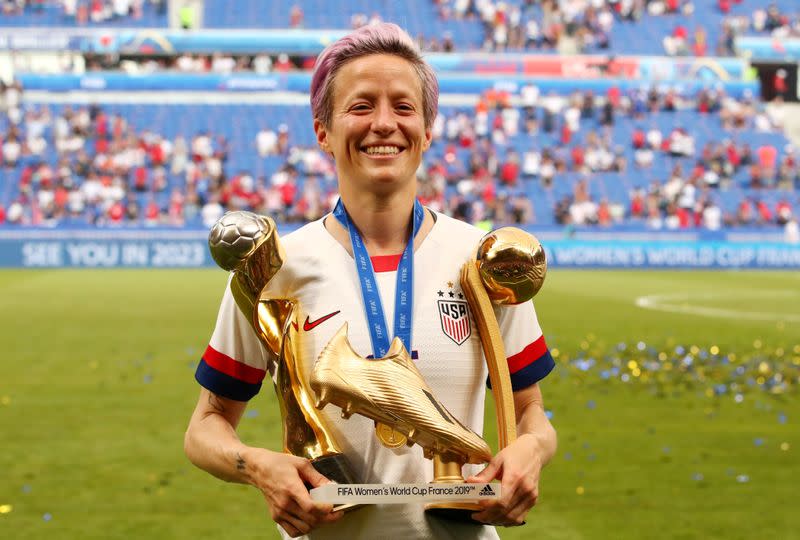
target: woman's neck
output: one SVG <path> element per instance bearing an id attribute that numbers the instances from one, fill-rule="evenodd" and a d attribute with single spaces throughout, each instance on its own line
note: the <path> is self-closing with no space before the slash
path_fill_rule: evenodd
<path id="1" fill-rule="evenodd" d="M 342 201 L 353 224 L 358 230 L 370 255 L 390 255 L 402 252 L 407 244 L 412 225 L 412 212 L 414 201 L 413 197 L 398 194 L 388 197 L 376 197 L 370 193 L 360 193 L 355 196 L 342 194 Z"/>
<path id="2" fill-rule="evenodd" d="M 413 194 L 400 193 L 389 196 L 376 196 L 372 193 L 353 193 L 341 192 L 341 198 L 352 223 L 357 229 L 370 256 L 395 255 L 403 252 L 407 244 L 412 228 L 412 213 L 415 199 Z M 351 244 L 347 230 L 335 219 L 327 219 L 325 225 L 331 234 L 351 253 Z M 423 223 L 415 241 L 415 250 L 433 225 L 433 221 L 429 213 L 425 212 Z"/>

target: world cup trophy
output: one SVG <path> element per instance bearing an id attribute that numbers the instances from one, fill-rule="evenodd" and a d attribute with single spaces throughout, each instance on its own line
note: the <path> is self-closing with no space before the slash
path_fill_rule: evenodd
<path id="1" fill-rule="evenodd" d="M 228 212 L 211 228 L 208 241 L 211 254 L 218 266 L 232 273 L 230 288 L 237 305 L 249 322 L 260 340 L 273 355 L 274 360 L 270 368 L 280 408 L 283 428 L 283 451 L 309 460 L 316 470 L 331 480 L 340 484 L 357 483 L 352 467 L 340 449 L 323 417 L 315 406 L 301 362 L 296 361 L 300 356 L 301 341 L 297 335 L 298 301 L 292 298 L 271 298 L 264 294 L 265 288 L 282 266 L 285 259 L 285 253 L 279 241 L 275 223 L 271 218 L 244 211 Z M 334 507 L 334 510 L 352 510 L 355 505 Z"/>
<path id="2" fill-rule="evenodd" d="M 331 403 L 341 408 L 343 418 L 357 413 L 376 421 L 376 434 L 383 444 L 390 447 L 419 444 L 425 457 L 433 461 L 433 484 L 463 484 L 462 468 L 466 463 L 479 464 L 491 461 L 491 449 L 481 437 L 466 427 L 435 398 L 400 339 L 396 337 L 384 358 L 369 360 L 359 356 L 348 343 L 346 323 L 322 351 L 311 374 L 310 385 L 317 396 L 316 405 L 320 409 Z M 475 258 L 463 264 L 460 281 L 478 330 L 496 403 L 499 448 L 503 448 L 516 439 L 516 429 L 512 386 L 500 329 L 492 306 L 518 304 L 531 300 L 544 283 L 547 266 L 545 252 L 535 236 L 516 228 L 505 227 L 485 235 L 479 243 Z M 461 521 L 472 521 L 471 514 L 481 509 L 476 501 L 486 493 L 475 493 L 471 500 L 433 502 L 426 505 L 426 512 Z"/>

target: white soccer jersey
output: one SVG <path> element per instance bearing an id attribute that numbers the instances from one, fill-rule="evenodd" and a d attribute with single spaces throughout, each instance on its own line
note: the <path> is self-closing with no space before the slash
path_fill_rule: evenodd
<path id="1" fill-rule="evenodd" d="M 450 412 L 476 433 L 482 434 L 486 383 L 488 374 L 476 328 L 459 283 L 461 265 L 473 257 L 483 232 L 473 226 L 436 213 L 436 222 L 414 254 L 412 357 L 435 395 Z M 287 260 L 268 286 L 269 297 L 296 299 L 299 304 L 298 327 L 305 372 L 310 373 L 321 350 L 345 322 L 349 323 L 348 337 L 355 351 L 363 357 L 373 354 L 358 277 L 353 258 L 325 229 L 322 220 L 315 221 L 282 238 Z M 205 388 L 231 399 L 248 400 L 258 392 L 266 373 L 268 354 L 239 310 L 228 288 L 225 293 L 211 340 L 195 376 Z M 338 408 L 330 404 L 323 410 L 334 436 L 362 483 L 419 483 L 433 480 L 432 461 L 424 459 L 420 446 L 387 449 L 375 438 L 373 421 L 356 414 L 344 421 Z M 336 523 L 313 531 L 311 538 L 498 538 L 493 527 L 459 523 L 425 515 L 423 504 L 411 505 L 371 505 L 353 512 Z M 515 390 L 527 387 L 547 375 L 554 366 L 539 326 L 532 301 L 518 306 L 496 308 Z M 400 255 L 372 258 L 388 328 L 393 328 L 396 270 Z M 483 467 L 467 465 L 465 477 Z"/>

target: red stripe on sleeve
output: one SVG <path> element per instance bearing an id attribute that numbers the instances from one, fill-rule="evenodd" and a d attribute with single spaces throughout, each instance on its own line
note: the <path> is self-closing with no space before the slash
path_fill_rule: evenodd
<path id="1" fill-rule="evenodd" d="M 225 374 L 247 383 L 254 384 L 261 383 L 265 376 L 266 371 L 252 367 L 231 358 L 215 350 L 209 345 L 203 355 L 203 360 L 211 367 Z"/>
<path id="2" fill-rule="evenodd" d="M 370 257 L 373 267 L 374 272 L 386 272 L 397 271 L 402 255 L 401 253 L 396 255 L 383 255 Z"/>
<path id="3" fill-rule="evenodd" d="M 547 352 L 547 348 L 544 337 L 542 336 L 527 346 L 520 352 L 508 358 L 508 364 L 510 373 L 514 373 L 522 369 L 536 361 Z"/>

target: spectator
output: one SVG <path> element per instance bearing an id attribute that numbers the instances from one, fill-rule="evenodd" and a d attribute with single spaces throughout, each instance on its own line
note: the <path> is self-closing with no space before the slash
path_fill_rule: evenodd
<path id="1" fill-rule="evenodd" d="M 790 244 L 800 244 L 800 225 L 798 225 L 797 219 L 793 217 L 784 225 L 784 237 L 786 242 Z"/>
<path id="2" fill-rule="evenodd" d="M 290 8 L 289 21 L 289 28 L 302 28 L 304 19 L 304 12 L 299 4 L 295 4 Z"/>

